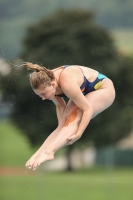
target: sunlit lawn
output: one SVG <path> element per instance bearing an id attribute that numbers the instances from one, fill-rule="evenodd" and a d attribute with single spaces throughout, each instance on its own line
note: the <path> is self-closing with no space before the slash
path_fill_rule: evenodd
<path id="1" fill-rule="evenodd" d="M 60 172 L 62 173 L 49 172 L 39 173 L 34 176 L 29 175 L 19 176 L 1 176 L 0 179 L 1 184 L 0 185 L 0 191 L 1 189 L 0 198 L 2 200 L 9 200 L 7 199 L 16 200 L 21 200 L 25 199 L 30 200 L 62 200 L 89 200 L 87 199 L 96 200 L 133 200 L 133 169 L 93 169 L 89 169 L 81 172 L 66 173 Z"/>
<path id="2" fill-rule="evenodd" d="M 26 137 L 22 134 L 21 135 L 21 131 L 10 122 L 8 121 L 0 121 L 0 159 L 0 166 L 24 166 L 27 159 L 32 155 L 35 150 L 31 148 L 29 143 Z"/>
<path id="3" fill-rule="evenodd" d="M 38 173 L 34 173 L 30 174 L 28 170 L 25 169 L 25 174 L 18 176 L 13 175 L 4 176 L 6 175 L 0 176 L 0 199 L 3 200 L 61 200 L 133 200 L 133 169 L 131 168 L 128 169 L 124 168 L 119 169 L 105 168 L 92 168 L 71 173 L 59 172 L 49 172 L 45 171 L 43 172 L 38 170 Z M 20 131 L 9 122 L 0 122 L 0 166 L 13 166 L 17 167 L 19 166 L 24 167 L 25 161 L 33 152 L 29 145 L 27 140 L 20 132 Z"/>

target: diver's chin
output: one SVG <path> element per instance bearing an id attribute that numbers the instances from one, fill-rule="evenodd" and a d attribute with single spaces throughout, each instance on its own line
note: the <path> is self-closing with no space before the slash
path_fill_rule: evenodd
<path id="1" fill-rule="evenodd" d="M 55 97 L 55 93 L 54 93 L 47 99 L 49 100 L 53 100 Z"/>
<path id="2" fill-rule="evenodd" d="M 49 100 L 53 100 L 54 99 L 54 95 L 53 97 L 46 99 Z"/>

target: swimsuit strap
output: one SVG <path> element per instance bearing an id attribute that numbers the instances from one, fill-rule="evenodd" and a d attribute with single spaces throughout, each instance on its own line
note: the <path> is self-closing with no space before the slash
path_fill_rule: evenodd
<path id="1" fill-rule="evenodd" d="M 60 78 L 62 73 L 65 68 L 71 66 L 69 65 L 63 65 L 65 66 L 60 66 L 60 67 L 55 70 L 57 70 L 61 68 L 62 68 L 62 70 L 57 81 L 57 82 L 60 87 Z"/>
<path id="2" fill-rule="evenodd" d="M 85 76 L 84 75 L 83 71 L 81 67 L 79 67 L 82 72 L 84 79 L 82 85 L 81 84 L 80 88 L 82 92 L 85 90 L 85 85 L 87 80 Z"/>
<path id="3" fill-rule="evenodd" d="M 83 73 L 83 77 L 84 75 L 83 71 L 81 67 L 79 67 L 82 73 Z"/>
<path id="4" fill-rule="evenodd" d="M 62 73 L 65 68 L 65 66 L 64 66 L 59 67 L 63 69 L 62 70 L 60 74 L 59 73 L 59 77 L 57 81 L 57 82 L 60 87 L 60 78 Z"/>
<path id="5" fill-rule="evenodd" d="M 60 78 L 63 71 L 66 67 L 71 66 L 69 65 L 63 65 L 65 66 L 60 66 L 60 67 L 54 70 L 55 71 L 60 69 L 61 67 L 62 69 L 62 70 L 57 81 L 57 82 L 60 87 Z M 83 84 L 85 80 L 85 78 L 82 68 L 79 67 L 83 75 L 84 79 Z"/>
<path id="6" fill-rule="evenodd" d="M 62 68 L 62 70 L 57 81 L 58 85 L 60 85 L 60 78 L 61 74 L 65 68 L 64 66 L 62 66 L 58 67 L 59 68 L 52 70 L 55 71 L 56 71 Z"/>
<path id="7" fill-rule="evenodd" d="M 85 81 L 85 76 L 83 71 L 81 67 L 79 67 L 82 72 L 82 73 Z"/>

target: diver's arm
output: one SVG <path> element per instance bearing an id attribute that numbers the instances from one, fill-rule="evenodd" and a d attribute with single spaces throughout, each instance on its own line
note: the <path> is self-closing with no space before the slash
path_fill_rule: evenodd
<path id="1" fill-rule="evenodd" d="M 65 81 L 63 82 L 61 86 L 63 91 L 69 99 L 71 99 L 76 106 L 83 112 L 81 120 L 76 133 L 74 136 L 75 138 L 71 140 L 71 138 L 70 139 L 71 141 L 70 142 L 76 141 L 77 139 L 81 137 L 84 131 L 88 125 L 91 119 L 93 114 L 93 110 L 91 106 L 85 96 L 83 95 L 81 90 L 79 86 L 75 80 L 73 80 L 73 76 L 72 78 L 70 74 L 69 77 L 64 77 Z M 71 87 L 71 91 L 70 89 Z"/>
<path id="2" fill-rule="evenodd" d="M 54 103 L 56 107 L 56 112 L 58 121 L 58 125 L 63 117 L 64 111 L 66 107 L 66 103 L 63 98 L 57 96 L 56 95 L 52 101 L 54 102 Z"/>

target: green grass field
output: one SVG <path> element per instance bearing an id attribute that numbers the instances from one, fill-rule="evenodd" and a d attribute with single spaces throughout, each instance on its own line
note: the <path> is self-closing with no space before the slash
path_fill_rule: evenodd
<path id="1" fill-rule="evenodd" d="M 133 168 L 125 168 L 113 169 L 109 167 L 107 168 L 92 168 L 84 169 L 69 173 L 65 172 L 58 172 L 42 171 L 38 170 L 37 172 L 29 173 L 29 171 L 25 169 L 25 174 L 21 175 L 15 175 L 11 174 L 5 176 L 4 174 L 0 176 L 0 200 L 21 200 L 25 199 L 30 200 L 89 200 L 133 200 Z M 0 122 L 0 152 L 2 156 L 0 156 L 0 166 L 19 167 L 24 167 L 25 162 L 28 157 L 33 153 L 33 149 L 31 149 L 26 138 L 20 132 L 20 131 L 9 122 Z"/>
<path id="2" fill-rule="evenodd" d="M 13 124 L 8 121 L 1 121 L 0 124 L 0 162 L 0 166 L 19 166 L 23 167 L 25 164 L 26 160 L 32 155 L 35 150 L 31 148 L 29 143 L 27 139 L 24 135 L 21 134 L 20 130 L 13 125 Z"/>
<path id="3" fill-rule="evenodd" d="M 89 169 L 85 171 L 79 171 L 71 173 L 58 172 L 49 172 L 39 173 L 34 176 L 29 175 L 21 176 L 1 176 L 0 179 L 1 180 L 0 189 L 1 190 L 0 197 L 1 200 L 6 200 L 10 199 L 17 200 L 21 200 L 25 199 L 32 200 L 74 200 L 89 200 L 87 199 L 96 200 L 133 200 L 133 169 L 115 169 L 111 170 L 107 169 Z"/>

